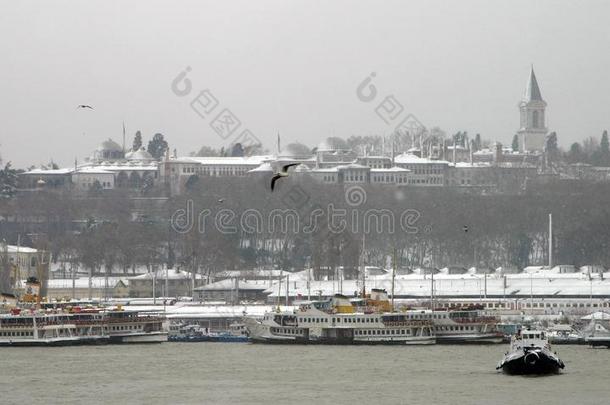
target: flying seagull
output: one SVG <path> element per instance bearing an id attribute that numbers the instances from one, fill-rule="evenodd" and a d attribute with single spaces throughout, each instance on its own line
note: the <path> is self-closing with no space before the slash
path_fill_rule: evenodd
<path id="1" fill-rule="evenodd" d="M 275 182 L 276 184 L 277 180 L 283 177 L 287 177 L 289 175 L 288 170 L 290 167 L 299 165 L 301 163 L 292 163 L 282 166 L 282 170 L 274 175 L 271 181 L 271 191 L 273 191 L 275 187 Z"/>
<path id="2" fill-rule="evenodd" d="M 467 233 L 469 229 L 468 225 L 464 225 L 463 227 L 463 231 Z"/>
<path id="3" fill-rule="evenodd" d="M 83 108 L 84 110 L 84 108 L 93 109 L 93 107 L 89 105 L 79 105 L 78 104 L 77 109 L 79 108 Z"/>

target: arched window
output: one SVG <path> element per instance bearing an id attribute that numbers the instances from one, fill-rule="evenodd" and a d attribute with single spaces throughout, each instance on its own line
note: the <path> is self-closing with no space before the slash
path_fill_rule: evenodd
<path id="1" fill-rule="evenodd" d="M 532 122 L 533 128 L 539 128 L 539 113 L 536 109 L 532 114 Z"/>

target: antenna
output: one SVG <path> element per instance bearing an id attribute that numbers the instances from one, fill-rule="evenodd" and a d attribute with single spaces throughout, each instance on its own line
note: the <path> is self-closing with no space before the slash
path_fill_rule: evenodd
<path id="1" fill-rule="evenodd" d="M 548 263 L 550 269 L 553 265 L 553 239 L 552 218 L 552 213 L 549 213 L 549 240 L 548 251 L 549 259 Z"/>

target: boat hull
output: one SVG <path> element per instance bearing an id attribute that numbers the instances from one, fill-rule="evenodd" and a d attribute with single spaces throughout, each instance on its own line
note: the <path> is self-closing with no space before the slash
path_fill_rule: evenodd
<path id="1" fill-rule="evenodd" d="M 585 343 L 590 345 L 593 347 L 603 347 L 610 348 L 610 337 L 588 337 L 585 339 Z"/>
<path id="2" fill-rule="evenodd" d="M 168 332 L 149 332 L 147 333 L 138 333 L 119 335 L 111 335 L 109 341 L 110 343 L 117 344 L 145 343 L 160 343 L 168 341 Z"/>
<path id="3" fill-rule="evenodd" d="M 546 350 L 533 350 L 515 354 L 508 354 L 498 367 L 498 369 L 502 369 L 504 373 L 512 375 L 529 375 L 558 374 L 564 367 L 563 362 Z"/>
<path id="4" fill-rule="evenodd" d="M 442 344 L 499 344 L 505 342 L 505 338 L 502 334 L 498 333 L 482 333 L 478 334 L 437 334 L 436 339 L 437 343 Z"/>
<path id="5" fill-rule="evenodd" d="M 173 342 L 188 342 L 186 343 L 194 342 L 215 342 L 238 343 L 244 343 L 250 341 L 249 337 L 241 335 L 237 336 L 223 335 L 216 336 L 210 335 L 205 335 L 201 336 L 172 336 L 168 338 L 168 341 Z"/>
<path id="6" fill-rule="evenodd" d="M 77 337 L 72 337 L 70 338 L 63 338 L 41 339 L 26 339 L 4 340 L 0 340 L 0 347 L 12 346 L 16 347 L 37 346 L 68 346 L 86 344 L 88 343 Z"/>

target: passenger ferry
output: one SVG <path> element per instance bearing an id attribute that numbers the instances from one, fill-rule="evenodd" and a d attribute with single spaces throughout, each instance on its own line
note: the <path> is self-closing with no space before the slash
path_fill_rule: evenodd
<path id="1" fill-rule="evenodd" d="M 107 324 L 107 327 L 110 343 L 158 343 L 168 341 L 168 328 L 165 327 L 165 317 L 154 314 L 145 314 L 138 311 L 124 311 L 120 305 L 116 310 L 109 310 L 104 312 L 104 319 Z"/>
<path id="2" fill-rule="evenodd" d="M 303 303 L 294 312 L 267 312 L 261 320 L 250 317 L 245 317 L 245 324 L 252 341 L 264 343 L 310 343 L 333 344 L 432 344 L 436 342 L 432 324 L 429 320 L 411 318 L 406 314 L 386 311 L 390 305 L 384 290 L 373 290 L 370 297 L 363 301 L 363 305 L 355 305 L 345 296 L 337 294 L 329 300 Z"/>
<path id="3" fill-rule="evenodd" d="M 108 339 L 108 335 L 104 333 L 103 325 L 97 320 L 77 315 L 62 313 L 54 313 L 50 314 L 35 312 L 23 313 L 16 308 L 12 313 L 0 316 L 0 346 L 52 346 L 105 343 Z"/>
<path id="4" fill-rule="evenodd" d="M 504 340 L 504 335 L 500 330 L 498 326 L 500 319 L 486 311 L 477 308 L 471 307 L 452 310 L 427 310 L 417 311 L 409 310 L 405 312 L 409 319 L 420 320 L 427 320 L 433 323 L 433 329 L 436 336 L 437 343 L 456 344 L 475 343 L 479 344 L 484 343 L 502 343 Z"/>

